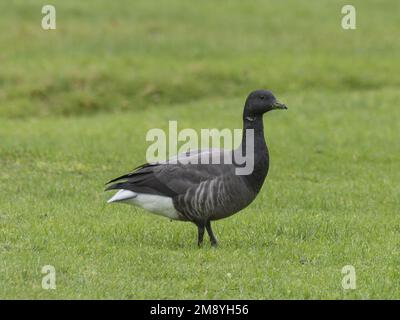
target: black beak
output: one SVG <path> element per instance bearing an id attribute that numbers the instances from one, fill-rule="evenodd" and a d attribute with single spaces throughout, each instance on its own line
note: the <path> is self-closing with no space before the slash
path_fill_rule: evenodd
<path id="1" fill-rule="evenodd" d="M 272 109 L 284 109 L 284 110 L 288 109 L 286 105 L 277 101 L 273 104 Z"/>

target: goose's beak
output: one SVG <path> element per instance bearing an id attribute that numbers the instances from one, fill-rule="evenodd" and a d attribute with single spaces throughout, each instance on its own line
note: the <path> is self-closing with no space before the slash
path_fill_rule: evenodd
<path id="1" fill-rule="evenodd" d="M 272 108 L 275 109 L 284 109 L 284 110 L 288 109 L 286 105 L 277 101 L 273 104 Z"/>

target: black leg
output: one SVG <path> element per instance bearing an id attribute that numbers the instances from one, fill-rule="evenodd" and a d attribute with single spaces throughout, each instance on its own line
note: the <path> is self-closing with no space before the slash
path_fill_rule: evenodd
<path id="1" fill-rule="evenodd" d="M 199 224 L 198 226 L 197 224 L 198 230 L 198 246 L 200 247 L 202 245 L 204 233 L 205 229 L 203 224 Z"/>
<path id="2" fill-rule="evenodd" d="M 210 238 L 211 245 L 215 247 L 218 245 L 218 242 L 212 230 L 210 221 L 209 220 L 206 224 L 206 226 L 207 232 Z"/>

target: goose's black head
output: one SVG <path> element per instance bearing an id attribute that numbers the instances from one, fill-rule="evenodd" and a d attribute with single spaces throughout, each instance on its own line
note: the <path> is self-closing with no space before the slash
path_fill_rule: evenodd
<path id="1" fill-rule="evenodd" d="M 246 100 L 244 111 L 244 118 L 250 118 L 248 119 L 260 117 L 265 113 L 272 110 L 279 109 L 287 109 L 286 105 L 279 103 L 271 91 L 265 90 L 256 90 L 249 94 Z"/>

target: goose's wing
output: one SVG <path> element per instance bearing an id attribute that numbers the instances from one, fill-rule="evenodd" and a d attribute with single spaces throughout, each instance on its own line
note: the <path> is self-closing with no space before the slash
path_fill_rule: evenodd
<path id="1" fill-rule="evenodd" d="M 159 163 L 147 163 L 139 167 L 135 171 L 119 177 L 108 182 L 107 184 L 112 184 L 105 190 L 120 189 L 130 190 L 135 192 L 152 194 L 173 197 L 185 193 L 188 189 L 196 186 L 205 181 L 214 179 L 225 175 L 234 174 L 235 167 L 231 164 L 224 164 L 224 157 L 231 157 L 231 151 L 217 149 L 209 150 L 194 151 L 171 158 L 166 161 Z M 208 165 L 206 160 L 208 158 Z M 219 158 L 219 165 L 217 160 Z"/>

